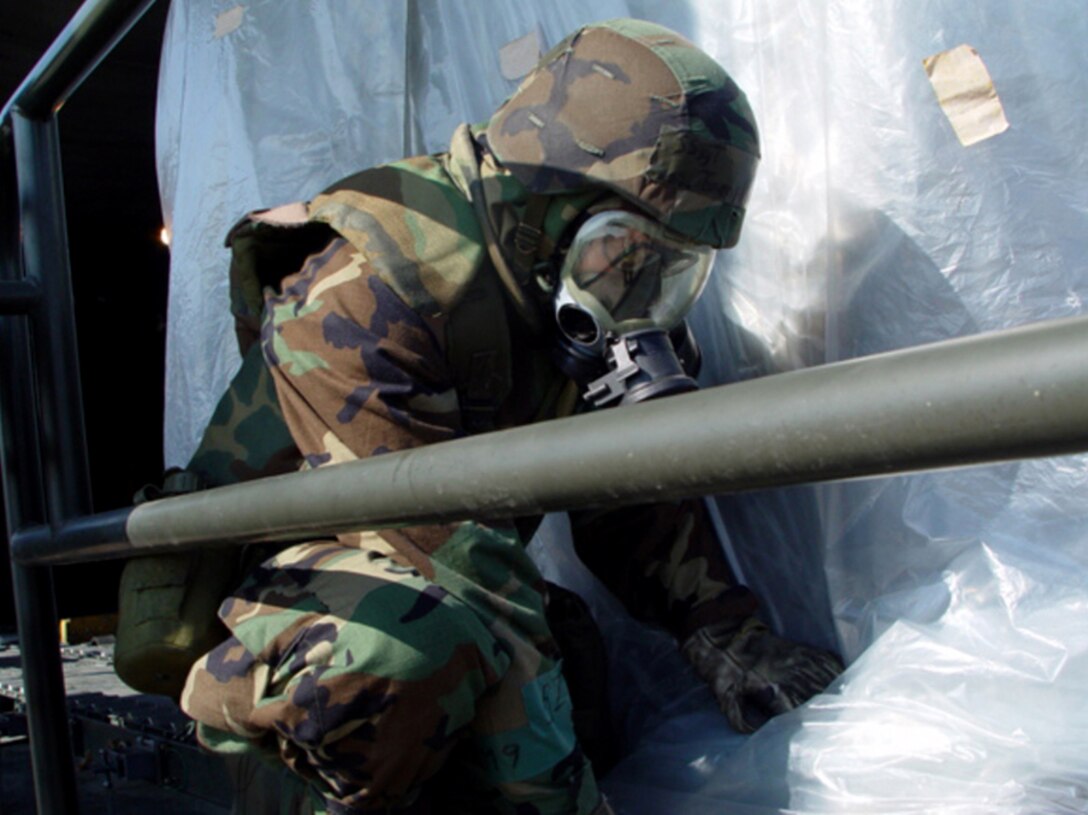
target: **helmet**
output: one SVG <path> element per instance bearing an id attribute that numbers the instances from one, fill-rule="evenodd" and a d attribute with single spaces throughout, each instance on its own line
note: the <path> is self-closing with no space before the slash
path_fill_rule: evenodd
<path id="1" fill-rule="evenodd" d="M 713 248 L 733 247 L 738 241 L 746 203 L 760 154 L 757 127 L 744 94 L 716 61 L 674 32 L 646 21 L 620 19 L 584 26 L 551 50 L 488 122 L 484 140 L 497 161 L 532 193 L 550 195 L 600 188 L 611 190 L 674 232 Z"/>

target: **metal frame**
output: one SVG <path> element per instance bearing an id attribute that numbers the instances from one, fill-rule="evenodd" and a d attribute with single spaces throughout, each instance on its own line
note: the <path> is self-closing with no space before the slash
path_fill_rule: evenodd
<path id="1" fill-rule="evenodd" d="M 154 0 L 91 0 L 83 5 L 29 74 L 0 114 L 0 182 L 4 199 L 0 278 L 0 316 L 0 341 L 0 368 L 5 372 L 0 398 L 3 445 L 2 469 L 9 538 L 28 525 L 46 524 L 54 527 L 92 511 L 70 275 L 56 113 L 79 84 L 143 14 Z M 22 654 L 35 792 L 38 810 L 49 815 L 78 812 L 72 750 L 65 705 L 52 577 L 49 566 L 12 562 L 13 586 Z"/>
<path id="2" fill-rule="evenodd" d="M 78 812 L 50 569 L 56 565 L 212 544 L 227 546 L 255 540 L 285 540 L 352 529 L 460 519 L 507 517 L 540 512 L 1059 454 L 1088 450 L 1088 318 L 1052 322 L 785 374 L 633 407 L 513 430 L 92 515 L 55 114 L 72 91 L 155 0 L 88 0 L 0 113 L 0 217 L 19 216 L 0 225 L 0 422 L 3 479 L 38 811 L 50 815 Z"/>

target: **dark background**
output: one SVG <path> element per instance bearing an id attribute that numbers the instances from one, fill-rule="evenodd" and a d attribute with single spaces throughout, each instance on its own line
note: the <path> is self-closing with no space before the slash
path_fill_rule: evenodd
<path id="1" fill-rule="evenodd" d="M 96 512 L 127 505 L 137 488 L 157 478 L 162 469 L 163 366 L 169 252 L 159 240 L 162 219 L 154 160 L 154 110 L 160 49 L 169 0 L 158 0 L 113 52 L 75 92 L 59 114 L 65 198 L 94 504 Z M 5 103 L 82 3 L 72 0 L 35 0 L 31 2 L 5 2 L 0 17 L 0 98 Z M 120 562 L 58 568 L 55 573 L 61 617 L 114 611 Z M 6 536 L 0 559 L 0 631 L 14 626 Z"/>

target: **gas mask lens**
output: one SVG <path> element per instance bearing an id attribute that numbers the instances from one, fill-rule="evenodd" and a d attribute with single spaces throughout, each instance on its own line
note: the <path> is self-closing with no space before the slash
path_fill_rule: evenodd
<path id="1" fill-rule="evenodd" d="M 586 389 L 582 397 L 594 407 L 632 403 L 697 388 L 693 373 L 686 370 L 673 335 L 678 330 L 686 359 L 698 361 L 697 349 L 682 321 L 703 290 L 712 264 L 715 250 L 689 242 L 642 215 L 614 209 L 594 215 L 580 227 L 564 259 L 555 296 L 555 316 L 560 335 L 556 357 L 559 367 Z"/>
<path id="2" fill-rule="evenodd" d="M 572 341 L 595 346 L 607 332 L 616 335 L 649 328 L 670 329 L 681 321 L 701 293 L 708 277 L 714 254 L 714 249 L 694 244 L 670 233 L 658 223 L 636 213 L 614 210 L 594 215 L 582 225 L 572 243 L 562 266 L 556 308 L 560 328 Z"/>

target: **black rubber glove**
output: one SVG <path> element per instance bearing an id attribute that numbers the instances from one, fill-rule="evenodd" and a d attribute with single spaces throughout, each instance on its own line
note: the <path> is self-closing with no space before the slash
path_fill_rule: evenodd
<path id="1" fill-rule="evenodd" d="M 739 624 L 734 621 L 713 624 L 699 629 L 682 644 L 682 652 L 695 668 L 698 674 L 710 687 L 722 711 L 736 730 L 743 733 L 753 732 L 774 716 L 795 708 L 826 688 L 844 670 L 840 659 L 832 653 L 782 639 L 772 634 L 765 624 L 752 617 Z"/>

